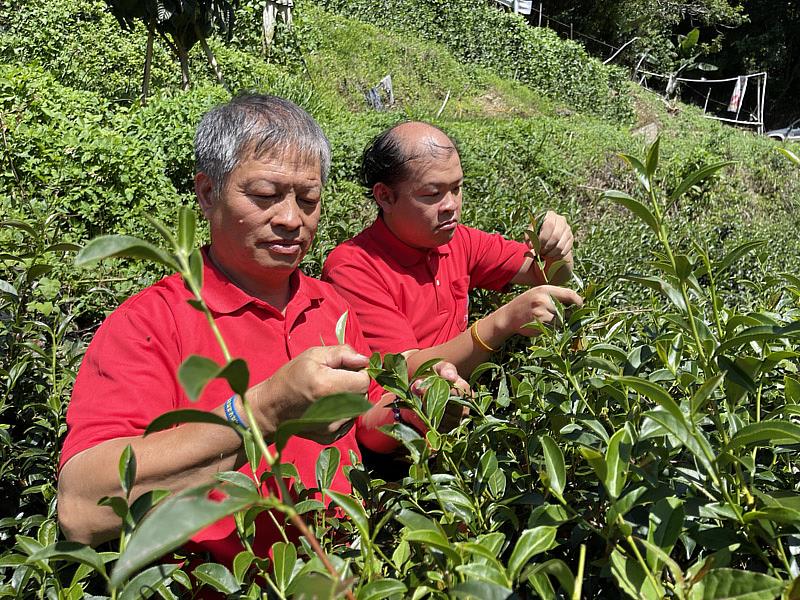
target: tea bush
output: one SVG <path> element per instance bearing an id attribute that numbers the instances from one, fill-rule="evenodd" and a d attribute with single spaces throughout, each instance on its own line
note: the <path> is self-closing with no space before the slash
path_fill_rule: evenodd
<path id="1" fill-rule="evenodd" d="M 491 68 L 503 77 L 517 79 L 546 95 L 562 100 L 578 109 L 616 119 L 629 117 L 630 108 L 625 90 L 627 78 L 621 70 L 604 66 L 590 57 L 579 44 L 563 41 L 551 30 L 544 28 L 531 28 L 519 17 L 505 13 L 482 2 L 429 0 L 385 0 L 377 10 L 375 3 L 361 0 L 318 0 L 318 4 L 330 10 L 374 24 L 386 29 L 399 30 L 445 45 L 461 61 Z"/>

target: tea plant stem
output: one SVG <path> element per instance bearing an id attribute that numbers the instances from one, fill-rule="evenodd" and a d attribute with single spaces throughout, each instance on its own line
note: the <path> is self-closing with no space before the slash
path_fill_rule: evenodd
<path id="1" fill-rule="evenodd" d="M 688 293 L 686 284 L 683 278 L 678 275 L 677 263 L 674 257 L 664 225 L 662 212 L 656 197 L 655 189 L 651 184 L 649 194 L 655 217 L 658 224 L 658 234 L 659 240 L 664 248 L 673 271 L 678 281 L 682 298 L 686 307 L 687 315 L 699 357 L 705 371 L 708 367 L 707 361 L 703 345 L 702 345 L 694 318 L 691 302 Z"/>
<path id="2" fill-rule="evenodd" d="M 586 554 L 586 544 L 580 544 L 579 554 L 578 569 L 575 578 L 575 583 L 572 595 L 572 600 L 580 600 L 582 591 L 582 583 L 584 575 L 584 571 Z"/>
<path id="3" fill-rule="evenodd" d="M 575 390 L 579 398 L 583 404 L 593 417 L 595 417 L 596 413 L 589 404 L 585 396 L 584 396 L 578 383 L 574 376 L 568 368 L 565 374 L 566 377 Z"/>
<path id="4" fill-rule="evenodd" d="M 724 333 L 718 306 L 718 301 L 714 277 L 707 250 L 705 250 L 699 253 L 703 261 L 709 281 L 708 287 L 711 295 L 712 310 L 717 328 L 717 335 L 719 339 L 722 339 Z"/>
<path id="5" fill-rule="evenodd" d="M 661 587 L 651 570 L 643 558 L 631 534 L 629 534 L 624 537 L 632 550 L 636 559 L 645 572 L 648 579 L 649 579 L 655 590 L 657 590 Z M 624 521 L 621 516 L 617 516 L 619 521 L 624 524 Z"/>

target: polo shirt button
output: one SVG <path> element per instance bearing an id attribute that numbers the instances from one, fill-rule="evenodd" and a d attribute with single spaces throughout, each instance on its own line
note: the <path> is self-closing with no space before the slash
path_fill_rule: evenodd
<path id="1" fill-rule="evenodd" d="M 437 278 L 436 283 L 437 286 L 441 285 L 440 284 L 440 282 Z"/>

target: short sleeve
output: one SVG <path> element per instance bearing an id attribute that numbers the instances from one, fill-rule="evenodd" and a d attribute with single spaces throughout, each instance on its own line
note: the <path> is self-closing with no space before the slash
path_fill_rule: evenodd
<path id="1" fill-rule="evenodd" d="M 419 348 L 419 342 L 414 334 L 412 325 L 397 305 L 384 280 L 366 263 L 362 264 L 356 260 L 357 256 L 351 256 L 347 263 L 342 262 L 332 266 L 327 265 L 323 276 L 347 302 L 353 309 L 363 330 L 366 341 L 370 348 L 384 352 L 398 353 L 411 349 Z"/>
<path id="2" fill-rule="evenodd" d="M 502 290 L 507 287 L 523 265 L 528 248 L 525 244 L 507 239 L 499 234 L 492 234 L 468 227 L 461 227 L 459 240 L 467 258 L 467 267 L 470 277 L 470 289 L 479 288 L 493 290 Z"/>
<path id="3" fill-rule="evenodd" d="M 176 407 L 179 393 L 175 374 L 180 361 L 180 351 L 175 334 L 174 319 L 166 301 L 154 294 L 144 298 L 133 298 L 108 317 L 94 337 L 88 348 L 75 383 L 67 414 L 67 435 L 62 448 L 59 468 L 75 455 L 110 439 L 141 435 L 152 419 Z"/>

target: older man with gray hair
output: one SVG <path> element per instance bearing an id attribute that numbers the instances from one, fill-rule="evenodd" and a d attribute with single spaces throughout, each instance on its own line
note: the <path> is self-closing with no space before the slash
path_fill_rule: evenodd
<path id="1" fill-rule="evenodd" d="M 60 524 L 69 538 L 94 545 L 117 536 L 121 521 L 109 507 L 96 504 L 104 496 L 121 495 L 116 463 L 127 444 L 136 453 L 137 469 L 131 500 L 154 488 L 176 492 L 212 481 L 219 471 L 238 470 L 253 477 L 245 459 L 241 439 L 234 429 L 201 423 L 188 423 L 143 437 L 144 430 L 153 419 L 170 410 L 186 407 L 206 410 L 249 427 L 258 427 L 269 441 L 280 422 L 300 416 L 317 398 L 337 392 L 367 393 L 376 405 L 351 428 L 322 430 L 308 439 L 293 437 L 282 453 L 283 462 L 293 463 L 304 485 L 315 488 L 315 463 L 323 448 L 334 445 L 342 461 L 330 488 L 348 493 L 350 486 L 340 467 L 359 454 L 359 442 L 376 451 L 388 451 L 393 442 L 376 429 L 397 419 L 397 411 L 386 407 L 388 400 L 366 374 L 368 348 L 355 318 L 348 319 L 344 345 L 337 344 L 336 322 L 349 306 L 329 285 L 306 276 L 297 268 L 312 243 L 319 220 L 321 196 L 330 166 L 330 147 L 320 127 L 306 112 L 289 101 L 271 96 L 247 95 L 207 112 L 197 130 L 195 144 L 197 167 L 195 189 L 199 205 L 210 226 L 211 244 L 203 249 L 204 266 L 202 294 L 232 355 L 246 359 L 253 384 L 247 394 L 256 421 L 247 423 L 241 401 L 222 379 L 210 382 L 197 402 L 190 402 L 175 375 L 180 364 L 193 353 L 224 362 L 222 352 L 203 315 L 187 302 L 191 297 L 178 275 L 169 276 L 125 301 L 100 327 L 85 355 L 67 414 L 68 433 L 61 454 L 58 505 Z M 192 540 L 191 548 L 210 553 L 216 561 L 230 563 L 241 547 L 233 519 L 229 517 L 200 532 Z M 254 549 L 263 556 L 280 537 L 276 522 L 265 513 L 259 517 Z M 442 365 L 438 372 L 453 382 L 458 377 L 451 365 Z M 277 493 L 270 479 L 264 485 L 268 493 Z"/>

